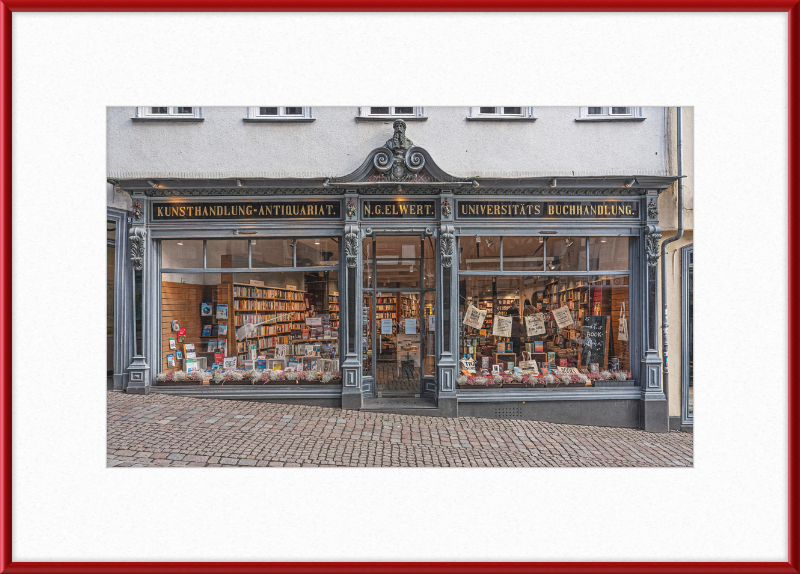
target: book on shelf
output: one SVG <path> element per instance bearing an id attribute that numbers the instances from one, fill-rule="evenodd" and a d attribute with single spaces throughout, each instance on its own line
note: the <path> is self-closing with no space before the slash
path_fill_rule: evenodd
<path id="1" fill-rule="evenodd" d="M 175 359 L 174 354 L 169 353 L 171 354 L 167 354 L 167 366 L 170 367 L 174 367 L 175 365 Z"/>
<path id="2" fill-rule="evenodd" d="M 185 369 L 188 374 L 188 372 L 197 371 L 198 369 L 197 359 L 187 359 L 185 362 Z"/>
<path id="3" fill-rule="evenodd" d="M 178 343 L 185 343 L 186 339 L 186 336 L 184 335 L 179 335 L 178 338 Z"/>
<path id="4" fill-rule="evenodd" d="M 217 303 L 217 307 L 216 318 L 221 319 L 228 319 L 228 304 L 224 303 Z"/>
<path id="5" fill-rule="evenodd" d="M 174 338 L 172 337 L 171 337 L 168 339 L 169 349 L 176 349 L 176 343 Z"/>
<path id="6" fill-rule="evenodd" d="M 186 329 L 184 328 L 179 328 L 177 332 L 179 336 L 185 336 L 186 334 Z"/>
<path id="7" fill-rule="evenodd" d="M 196 358 L 195 348 L 194 344 L 190 343 L 186 343 L 185 345 L 184 343 L 184 352 L 186 356 L 187 359 L 192 359 Z"/>
<path id="8" fill-rule="evenodd" d="M 224 353 L 215 353 L 214 356 L 214 363 L 221 366 L 223 363 L 224 355 L 225 357 Z"/>
<path id="9" fill-rule="evenodd" d="M 212 336 L 212 325 L 208 324 L 209 325 L 203 325 L 201 337 L 207 337 Z"/>
<path id="10" fill-rule="evenodd" d="M 211 303 L 207 303 L 203 302 L 205 303 L 201 303 L 201 316 L 211 316 L 212 314 L 212 305 Z"/>
<path id="11" fill-rule="evenodd" d="M 212 353 L 216 351 L 217 347 L 217 343 L 215 339 L 212 339 L 208 341 L 207 346 L 207 351 L 208 353 Z"/>
<path id="12" fill-rule="evenodd" d="M 171 323 L 171 327 L 173 332 L 177 332 L 179 329 L 179 322 L 176 320 L 172 320 Z"/>
<path id="13" fill-rule="evenodd" d="M 219 324 L 214 324 L 212 325 L 211 326 L 211 336 L 213 337 L 217 337 L 218 335 Z"/>
<path id="14" fill-rule="evenodd" d="M 176 359 L 178 360 L 182 360 L 183 358 L 183 356 L 182 351 L 178 350 L 176 350 Z"/>

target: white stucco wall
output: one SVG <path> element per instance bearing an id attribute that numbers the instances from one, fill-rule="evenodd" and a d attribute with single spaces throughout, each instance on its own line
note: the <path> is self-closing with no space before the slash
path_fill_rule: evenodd
<path id="1" fill-rule="evenodd" d="M 128 193 L 124 191 L 116 192 L 113 185 L 106 183 L 107 191 L 107 207 L 110 207 L 125 210 L 130 210 L 132 205 L 132 201 Z"/>
<path id="2" fill-rule="evenodd" d="M 187 178 L 257 177 L 313 177 L 346 175 L 358 167 L 371 150 L 384 144 L 392 132 L 391 122 L 355 122 L 359 107 L 312 107 L 313 123 L 245 123 L 246 107 L 202 107 L 203 122 L 134 122 L 135 107 L 110 107 L 107 111 L 108 178 L 174 177 Z M 425 107 L 426 121 L 408 121 L 407 135 L 415 144 L 427 149 L 440 167 L 455 176 L 513 177 L 552 175 L 667 175 L 666 109 L 658 107 L 643 108 L 643 122 L 576 122 L 578 107 L 534 107 L 535 122 L 504 122 L 466 121 L 470 107 Z"/>

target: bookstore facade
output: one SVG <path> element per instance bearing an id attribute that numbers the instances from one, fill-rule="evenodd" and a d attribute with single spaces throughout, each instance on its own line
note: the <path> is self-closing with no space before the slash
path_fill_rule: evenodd
<path id="1" fill-rule="evenodd" d="M 408 413 L 524 418 L 557 422 L 667 430 L 667 415 L 657 338 L 658 195 L 677 179 L 665 176 L 546 177 L 518 179 L 453 177 L 439 168 L 426 150 L 406 140 L 403 122 L 396 122 L 394 135 L 383 147 L 371 151 L 357 171 L 343 177 L 282 180 L 128 180 L 112 182 L 132 195 L 134 210 L 129 233 L 135 318 L 131 326 L 135 343 L 127 391 L 330 405 L 353 409 L 399 409 Z"/>

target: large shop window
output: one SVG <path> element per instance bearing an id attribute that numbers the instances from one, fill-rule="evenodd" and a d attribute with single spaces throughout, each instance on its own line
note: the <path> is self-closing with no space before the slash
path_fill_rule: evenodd
<path id="1" fill-rule="evenodd" d="M 220 240 L 163 240 L 161 244 L 162 278 L 162 363 L 156 385 L 315 385 L 341 382 L 339 332 L 339 290 L 338 267 L 340 238 L 319 238 Z"/>
<path id="2" fill-rule="evenodd" d="M 625 237 L 503 237 L 461 236 L 459 242 L 460 373 L 457 382 L 461 389 L 478 389 L 506 387 L 571 388 L 633 385 L 630 372 L 629 238 Z"/>

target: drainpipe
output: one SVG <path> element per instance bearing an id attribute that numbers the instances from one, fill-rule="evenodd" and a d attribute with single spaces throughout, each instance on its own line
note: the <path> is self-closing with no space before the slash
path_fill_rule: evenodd
<path id="1" fill-rule="evenodd" d="M 662 389 L 668 400 L 668 375 L 669 371 L 668 356 L 668 320 L 667 309 L 668 303 L 667 294 L 666 261 L 667 245 L 682 238 L 684 231 L 683 209 L 684 204 L 682 158 L 683 149 L 682 138 L 682 107 L 677 107 L 677 154 L 678 184 L 678 229 L 675 235 L 662 242 L 661 247 L 661 282 L 662 304 L 662 348 L 663 354 Z"/>

